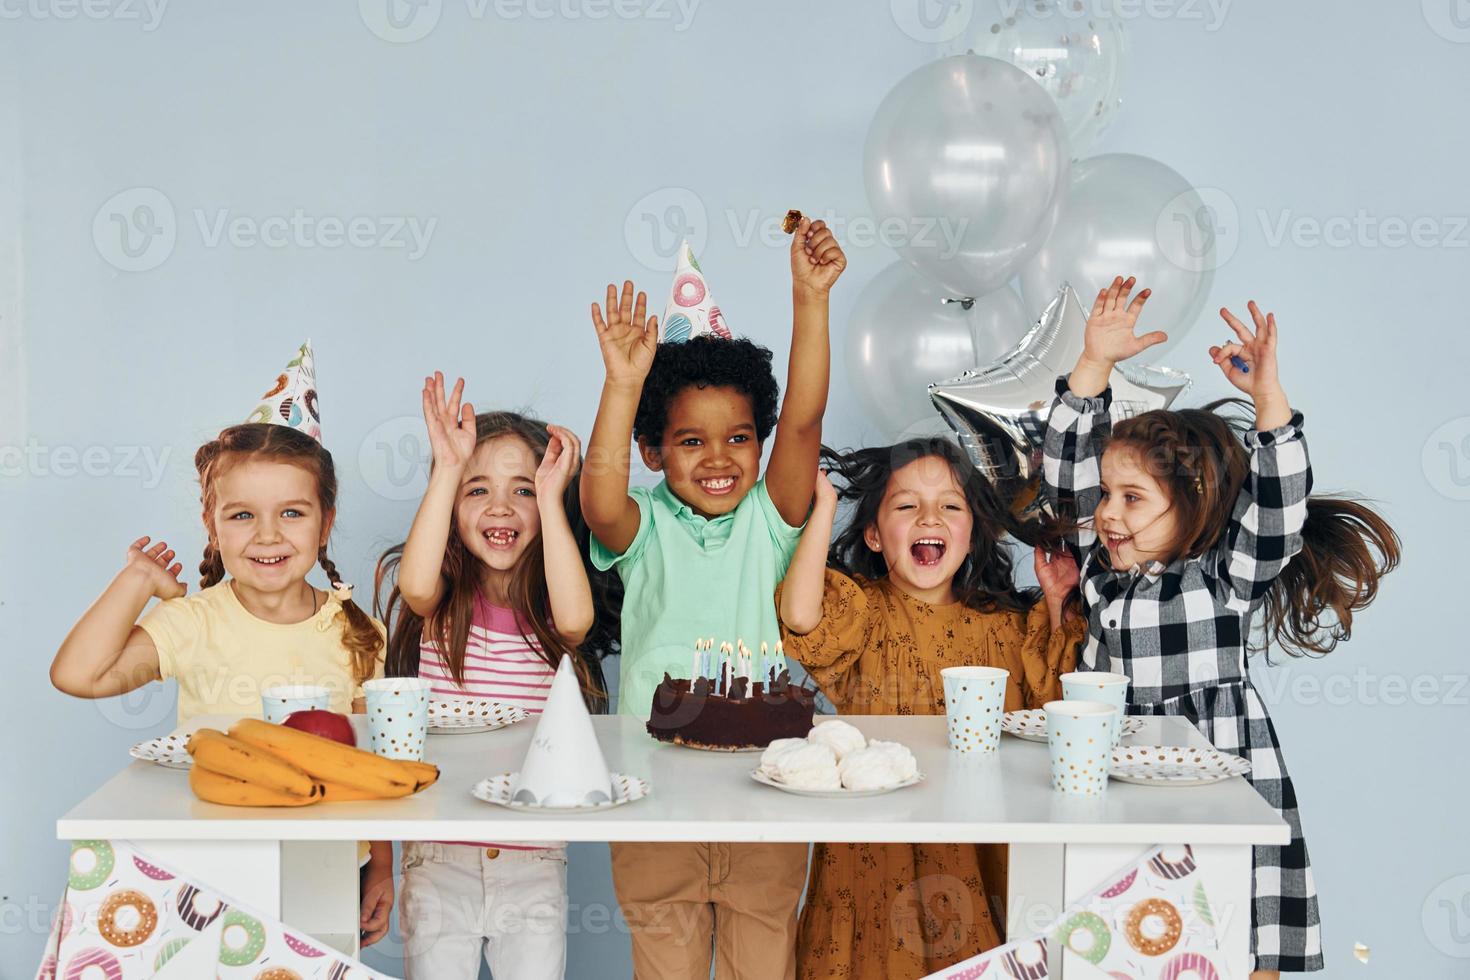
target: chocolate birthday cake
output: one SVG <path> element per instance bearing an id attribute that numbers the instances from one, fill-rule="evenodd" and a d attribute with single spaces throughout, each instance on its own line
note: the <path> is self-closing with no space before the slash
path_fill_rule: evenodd
<path id="1" fill-rule="evenodd" d="M 676 679 L 667 674 L 655 691 L 647 731 L 657 740 L 703 749 L 727 751 L 753 750 L 765 747 L 778 738 L 804 738 L 813 726 L 816 691 L 791 683 L 788 671 L 769 670 L 766 682 L 749 683 L 746 677 L 734 677 L 728 684 L 728 693 L 714 693 L 720 689 L 712 678 Z"/>

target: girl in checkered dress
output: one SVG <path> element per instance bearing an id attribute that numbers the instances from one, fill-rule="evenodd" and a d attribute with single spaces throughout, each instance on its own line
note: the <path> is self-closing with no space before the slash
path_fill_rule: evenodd
<path id="1" fill-rule="evenodd" d="M 1273 639 L 1291 655 L 1324 654 L 1349 635 L 1354 612 L 1372 602 L 1381 577 L 1399 561 L 1399 542 L 1392 528 L 1373 510 L 1350 499 L 1309 497 L 1312 480 L 1300 414 L 1291 409 L 1277 377 L 1277 323 L 1250 303 L 1254 332 L 1223 308 L 1220 314 L 1239 339 L 1210 349 L 1211 358 L 1233 385 L 1252 399 L 1256 422 L 1250 427 L 1215 413 L 1221 402 L 1195 410 L 1151 411 L 1111 424 L 1108 379 L 1115 364 L 1167 339 L 1163 332 L 1135 336 L 1134 325 L 1150 293 L 1145 288 L 1129 301 L 1135 281 L 1118 279 L 1099 294 L 1086 326 L 1084 351 L 1071 375 L 1059 380 L 1044 445 L 1043 484 L 1058 513 L 1077 522 L 1069 541 L 1079 562 L 1090 634 L 1081 659 L 1086 669 L 1122 671 L 1130 677 L 1130 714 L 1183 715 L 1218 748 L 1250 760 L 1252 784 L 1291 826 L 1289 845 L 1256 847 L 1252 915 L 1253 977 L 1320 970 L 1323 963 L 1316 892 L 1292 787 L 1272 723 L 1247 674 L 1253 620 L 1261 631 L 1261 648 Z"/>

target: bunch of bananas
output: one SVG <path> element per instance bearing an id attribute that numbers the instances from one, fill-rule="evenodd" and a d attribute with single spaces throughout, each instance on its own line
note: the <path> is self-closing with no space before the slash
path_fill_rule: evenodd
<path id="1" fill-rule="evenodd" d="M 388 759 L 323 737 L 256 719 L 241 719 L 227 733 L 205 728 L 193 733 L 186 748 L 195 761 L 190 773 L 190 787 L 202 801 L 235 806 L 302 806 L 320 802 L 397 798 L 408 796 L 434 783 L 440 775 L 436 766 L 418 761 Z"/>

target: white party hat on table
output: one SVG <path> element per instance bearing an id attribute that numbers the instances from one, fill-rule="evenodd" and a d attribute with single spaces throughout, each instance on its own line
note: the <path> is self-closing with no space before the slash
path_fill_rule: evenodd
<path id="1" fill-rule="evenodd" d="M 284 425 L 302 432 L 321 442 L 321 431 L 316 386 L 313 350 L 309 339 L 299 348 L 297 353 L 261 398 L 261 402 L 245 421 L 249 423 L 263 423 Z"/>
<path id="2" fill-rule="evenodd" d="M 512 779 L 512 802 L 547 807 L 570 807 L 605 804 L 613 800 L 611 778 L 602 753 L 570 658 L 564 655 L 553 680 L 549 695 L 532 737 L 531 744 L 519 773 Z"/>
<path id="3" fill-rule="evenodd" d="M 714 335 L 726 339 L 732 339 L 718 305 L 714 303 L 704 276 L 687 240 L 681 243 L 674 280 L 661 324 L 661 342 L 681 342 L 701 335 Z"/>

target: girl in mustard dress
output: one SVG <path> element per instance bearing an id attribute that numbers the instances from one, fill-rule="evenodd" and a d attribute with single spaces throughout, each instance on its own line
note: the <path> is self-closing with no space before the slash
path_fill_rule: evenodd
<path id="1" fill-rule="evenodd" d="M 1036 552 L 1036 570 L 1043 597 L 1014 588 L 1011 554 L 1001 538 L 1007 531 L 1031 539 L 1036 529 L 1016 522 L 958 446 L 937 437 L 841 455 L 827 453 L 828 462 L 846 483 L 840 494 L 824 475 L 818 478 L 816 505 L 777 598 L 785 650 L 804 665 L 841 714 L 943 714 L 942 667 L 992 665 L 1010 671 L 1004 708 L 1037 707 L 1060 696 L 1059 675 L 1072 669 L 1086 623 L 1065 609 L 1077 585 L 1077 567 L 1069 558 Z M 816 844 L 798 938 L 798 976 L 804 980 L 901 980 L 921 977 L 1002 943 L 1007 860 L 1004 845 L 944 844 Z M 850 521 L 827 552 L 839 497 L 856 505 Z"/>

